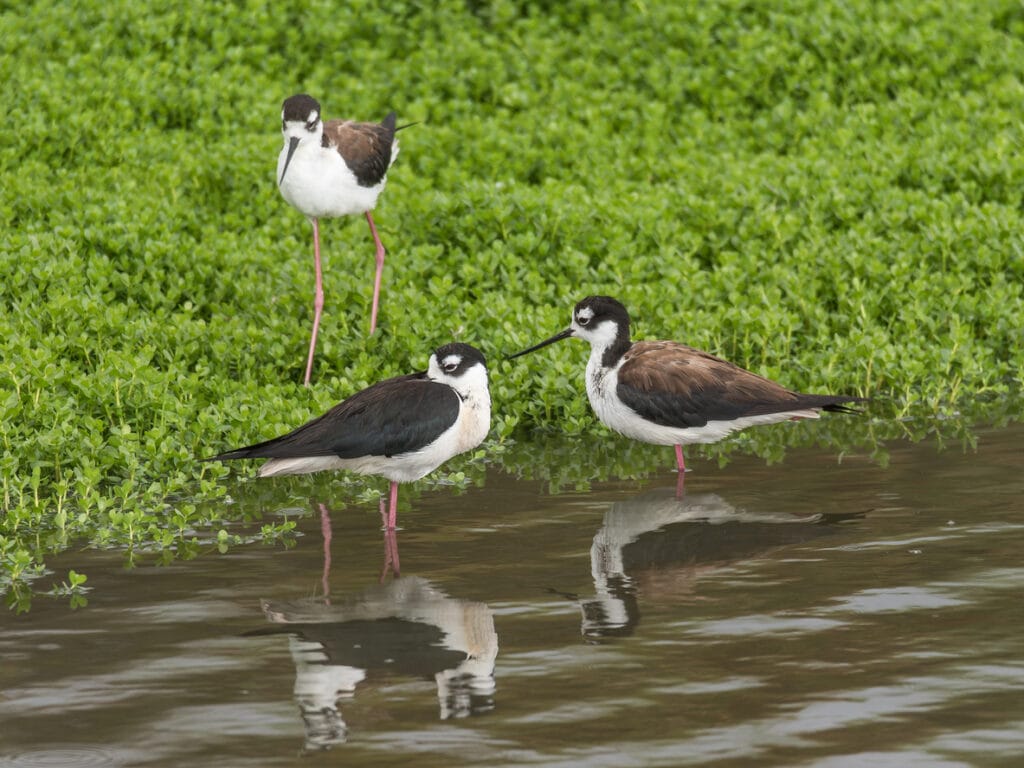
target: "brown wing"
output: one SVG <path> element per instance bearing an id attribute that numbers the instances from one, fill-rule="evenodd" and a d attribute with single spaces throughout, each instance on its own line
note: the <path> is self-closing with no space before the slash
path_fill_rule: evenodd
<path id="1" fill-rule="evenodd" d="M 392 112 L 380 123 L 357 122 L 346 120 L 333 120 L 324 122 L 324 146 L 335 147 L 355 176 L 360 186 L 371 187 L 381 182 L 390 166 L 392 158 L 392 149 L 396 128 L 396 114 Z"/>
<path id="2" fill-rule="evenodd" d="M 772 381 L 705 352 L 670 341 L 636 342 L 624 356 L 624 361 L 618 373 L 618 394 L 622 401 L 645 419 L 661 425 L 681 428 L 702 426 L 712 420 L 732 420 L 737 418 L 811 408 L 842 410 L 841 403 L 860 399 L 846 396 L 810 395 L 793 392 Z"/>

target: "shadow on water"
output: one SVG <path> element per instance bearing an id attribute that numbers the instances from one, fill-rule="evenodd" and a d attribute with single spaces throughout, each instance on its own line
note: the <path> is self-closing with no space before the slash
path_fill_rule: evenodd
<path id="1" fill-rule="evenodd" d="M 54 600 L 39 600 L 29 613 L 0 617 L 0 765 L 269 766 L 354 764 L 607 766 L 612 765 L 1013 765 L 1024 751 L 1021 591 L 1024 587 L 1024 425 L 977 431 L 976 448 L 941 449 L 938 439 L 887 442 L 884 464 L 859 451 L 843 456 L 807 447 L 790 449 L 783 464 L 736 453 L 724 467 L 697 457 L 679 498 L 670 454 L 624 441 L 616 469 L 666 467 L 645 479 L 599 480 L 597 441 L 543 447 L 519 472 L 512 447 L 508 472 L 477 468 L 467 487 L 414 490 L 395 537 L 382 533 L 376 499 L 353 496 L 347 483 L 242 483 L 232 491 L 231 514 L 247 520 L 282 518 L 297 523 L 292 540 L 233 547 L 186 562 L 169 558 L 156 568 L 139 556 L 125 569 L 123 553 L 89 550 L 61 554 L 52 565 L 89 573 L 89 606 L 74 613 Z M 574 477 L 542 462 L 566 454 Z"/>

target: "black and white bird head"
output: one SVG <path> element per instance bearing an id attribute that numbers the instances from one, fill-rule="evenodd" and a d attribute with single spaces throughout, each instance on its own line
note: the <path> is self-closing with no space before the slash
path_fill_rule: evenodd
<path id="1" fill-rule="evenodd" d="M 589 296 L 576 304 L 573 311 L 570 327 L 531 347 L 509 356 L 512 359 L 537 350 L 566 338 L 575 337 L 585 340 L 596 350 L 604 350 L 614 346 L 630 345 L 630 319 L 626 308 L 616 299 L 606 296 Z"/>
<path id="2" fill-rule="evenodd" d="M 590 296 L 577 303 L 574 309 L 570 326 L 571 335 L 578 337 L 597 347 L 604 348 L 623 340 L 628 341 L 630 336 L 630 319 L 626 308 L 616 299 L 606 296 Z"/>
<path id="3" fill-rule="evenodd" d="M 288 149 L 287 157 L 278 184 L 283 181 L 293 154 L 300 144 L 311 142 L 318 145 L 323 141 L 323 123 L 321 115 L 321 106 L 317 100 L 306 94 L 298 94 L 285 99 L 282 108 L 282 131 L 284 142 Z"/>
<path id="4" fill-rule="evenodd" d="M 431 354 L 427 374 L 430 380 L 450 386 L 458 393 L 463 400 L 480 398 L 488 395 L 488 377 L 484 355 L 477 349 L 467 344 L 455 342 L 439 347 Z"/>

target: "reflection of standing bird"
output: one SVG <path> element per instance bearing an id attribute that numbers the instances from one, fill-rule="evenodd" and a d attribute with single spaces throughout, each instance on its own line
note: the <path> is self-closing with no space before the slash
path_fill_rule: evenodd
<path id="1" fill-rule="evenodd" d="M 380 475 L 391 480 L 387 529 L 396 528 L 398 483 L 418 480 L 452 457 L 477 447 L 488 434 L 490 421 L 490 399 L 485 358 L 475 347 L 461 343 L 451 343 L 434 350 L 427 371 L 383 380 L 355 394 L 317 418 L 281 437 L 214 456 L 210 460 L 269 458 L 259 469 L 259 476 L 311 473 L 324 470 L 345 469 L 364 474 Z"/>
<path id="2" fill-rule="evenodd" d="M 595 597 L 582 601 L 583 635 L 591 637 L 631 634 L 640 617 L 638 593 L 649 598 L 666 593 L 676 598 L 691 593 L 702 574 L 722 565 L 758 556 L 779 547 L 801 543 L 837 533 L 841 528 L 834 524 L 859 515 L 815 515 L 796 517 L 786 514 L 759 513 L 738 509 L 716 494 L 692 494 L 679 498 L 669 489 L 660 489 L 612 504 L 605 514 L 602 526 L 595 535 L 591 549 L 591 565 Z"/>
<path id="3" fill-rule="evenodd" d="M 338 707 L 339 699 L 353 699 L 361 682 L 381 676 L 404 675 L 436 682 L 440 717 L 444 719 L 479 714 L 492 709 L 495 690 L 494 673 L 498 642 L 491 610 L 486 604 L 451 598 L 419 577 L 405 577 L 372 588 L 334 605 L 302 601 L 283 603 L 263 602 L 263 611 L 275 630 L 257 630 L 254 634 L 281 631 L 291 633 L 290 647 L 296 667 L 295 695 L 306 725 L 307 748 L 326 748 L 346 740 L 348 731 Z"/>
<path id="4" fill-rule="evenodd" d="M 337 120 L 323 121 L 320 104 L 311 96 L 300 94 L 285 99 L 282 110 L 282 129 L 284 145 L 279 155 L 277 169 L 278 186 L 285 200 L 308 217 L 313 225 L 315 272 L 314 320 L 304 383 L 309 384 L 319 325 L 324 300 L 319 238 L 319 219 L 364 213 L 376 246 L 376 266 L 369 333 L 375 332 L 385 251 L 377 233 L 371 213 L 386 182 L 386 173 L 398 153 L 395 112 L 390 113 L 380 124 Z"/>
<path id="5" fill-rule="evenodd" d="M 842 403 L 864 401 L 864 397 L 805 394 L 798 393 L 710 354 L 673 341 L 630 341 L 630 317 L 621 302 L 606 296 L 589 296 L 575 305 L 570 328 L 510 357 L 517 357 L 575 335 L 591 343 L 591 354 L 586 371 L 586 388 L 591 405 L 599 419 L 609 427 L 633 439 L 659 445 L 675 445 L 678 471 L 685 471 L 682 446 L 695 443 L 713 443 L 744 427 L 808 418 L 818 418 L 820 411 L 852 412 Z"/>

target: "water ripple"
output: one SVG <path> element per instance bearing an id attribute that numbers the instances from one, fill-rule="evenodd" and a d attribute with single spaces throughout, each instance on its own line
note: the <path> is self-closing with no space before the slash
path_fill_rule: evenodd
<path id="1" fill-rule="evenodd" d="M 692 634 L 708 636 L 748 636 L 774 634 L 797 634 L 824 631 L 843 626 L 846 623 L 839 620 L 802 616 L 756 614 L 727 619 L 705 621 L 698 625 L 690 625 L 685 628 Z"/>
<path id="2" fill-rule="evenodd" d="M 113 756 L 102 748 L 85 745 L 42 749 L 0 758 L 0 765 L 9 768 L 89 768 L 114 765 L 118 762 Z"/>
<path id="3" fill-rule="evenodd" d="M 866 589 L 848 596 L 836 598 L 834 607 L 822 609 L 822 612 L 851 612 L 857 614 L 871 614 L 936 609 L 966 604 L 968 601 L 945 594 L 938 590 L 926 587 L 914 587 L 903 586 L 891 588 L 874 588 Z"/>

